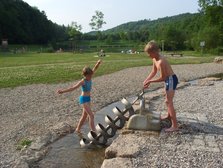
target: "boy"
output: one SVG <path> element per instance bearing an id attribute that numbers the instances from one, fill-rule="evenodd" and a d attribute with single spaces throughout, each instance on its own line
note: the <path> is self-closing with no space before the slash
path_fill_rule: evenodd
<path id="1" fill-rule="evenodd" d="M 170 119 L 172 124 L 173 125 L 169 128 L 164 130 L 167 132 L 173 132 L 178 130 L 177 120 L 176 119 L 176 115 L 173 104 L 173 99 L 177 84 L 178 84 L 178 79 L 176 75 L 174 73 L 170 65 L 167 61 L 163 56 L 159 54 L 159 48 L 155 41 L 150 41 L 145 47 L 144 51 L 150 56 L 153 61 L 153 65 L 151 73 L 148 76 L 143 83 L 144 87 L 144 88 L 148 88 L 150 84 L 150 83 L 161 82 L 165 81 L 165 86 L 166 100 L 165 102 L 167 106 L 168 111 L 168 115 L 165 117 L 161 117 L 161 120 L 168 119 Z M 156 74 L 159 70 L 160 71 L 160 75 L 158 78 L 154 79 L 153 78 Z"/>

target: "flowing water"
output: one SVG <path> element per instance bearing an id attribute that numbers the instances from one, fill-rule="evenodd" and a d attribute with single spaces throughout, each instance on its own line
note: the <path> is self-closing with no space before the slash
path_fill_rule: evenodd
<path id="1" fill-rule="evenodd" d="M 43 168 L 93 168 L 97 168 L 101 167 L 101 165 L 104 159 L 104 156 L 105 148 L 101 147 L 102 148 L 89 149 L 81 148 L 79 142 L 82 137 L 76 133 L 72 133 L 62 138 L 51 145 L 51 148 L 49 152 L 45 158 L 39 162 L 38 167 Z M 95 124 L 100 123 L 105 126 L 106 126 L 104 119 L 106 115 L 108 115 L 112 118 L 116 117 L 112 111 L 112 110 L 116 105 L 120 110 L 124 109 L 124 105 L 119 101 L 111 104 L 97 112 L 95 115 Z M 87 134 L 89 131 L 89 127 L 87 122 L 86 122 L 82 129 L 83 135 L 86 139 Z M 129 101 L 131 101 L 135 98 L 130 98 Z"/>

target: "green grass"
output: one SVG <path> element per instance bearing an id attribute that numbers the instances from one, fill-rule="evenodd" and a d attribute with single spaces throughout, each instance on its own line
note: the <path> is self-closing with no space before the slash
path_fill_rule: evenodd
<path id="1" fill-rule="evenodd" d="M 23 54 L 0 54 L 0 88 L 13 87 L 25 85 L 29 84 L 48 83 L 55 83 L 71 81 L 82 78 L 81 74 L 82 68 L 86 65 L 93 67 L 96 62 L 99 58 L 95 57 L 96 53 L 79 54 L 67 53 L 27 53 Z M 140 54 L 132 55 L 126 54 L 108 53 L 109 57 L 102 58 L 103 62 L 95 76 L 107 74 L 127 68 L 134 67 L 151 65 L 151 60 L 144 53 Z M 201 63 L 212 62 L 215 57 L 210 57 L 180 58 L 169 58 L 170 64 L 197 64 Z"/>
<path id="2" fill-rule="evenodd" d="M 25 139 L 21 139 L 16 146 L 16 150 L 22 150 L 23 148 L 27 148 L 26 147 L 31 145 L 32 141 L 26 138 Z"/>

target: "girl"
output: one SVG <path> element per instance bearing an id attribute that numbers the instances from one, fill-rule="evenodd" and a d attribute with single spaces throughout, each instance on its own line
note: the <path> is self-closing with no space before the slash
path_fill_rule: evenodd
<path id="1" fill-rule="evenodd" d="M 79 133 L 80 133 L 80 130 L 85 121 L 88 115 L 89 119 L 89 125 L 91 130 L 94 131 L 95 131 L 94 119 L 94 115 L 92 111 L 91 112 L 90 102 L 91 100 L 90 95 L 92 87 L 92 80 L 91 80 L 93 75 L 98 68 L 101 62 L 101 60 L 98 60 L 93 69 L 92 69 L 88 67 L 84 67 L 82 73 L 84 77 L 83 79 L 74 85 L 69 88 L 65 89 L 61 89 L 57 91 L 58 94 L 67 93 L 65 92 L 70 92 L 80 87 L 81 87 L 82 92 L 80 98 L 79 96 L 79 101 L 82 106 L 83 106 L 83 110 L 82 115 L 78 123 L 77 127 L 75 131 Z"/>

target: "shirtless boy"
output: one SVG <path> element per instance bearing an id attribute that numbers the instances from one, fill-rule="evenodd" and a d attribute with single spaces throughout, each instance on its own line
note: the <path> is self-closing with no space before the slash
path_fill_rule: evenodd
<path id="1" fill-rule="evenodd" d="M 144 51 L 148 54 L 153 61 L 153 65 L 152 70 L 148 76 L 143 83 L 144 87 L 144 88 L 148 88 L 151 82 L 152 83 L 161 82 L 165 82 L 165 88 L 166 98 L 165 102 L 167 106 L 168 111 L 168 115 L 165 117 L 161 117 L 161 120 L 168 119 L 170 119 L 172 124 L 173 125 L 169 128 L 164 130 L 167 132 L 171 132 L 179 130 L 178 129 L 175 110 L 174 111 L 173 100 L 174 94 L 178 83 L 178 79 L 176 75 L 174 73 L 170 65 L 167 61 L 163 56 L 159 54 L 159 48 L 155 41 L 150 41 L 145 47 Z M 158 78 L 154 79 L 153 79 L 155 75 L 156 75 L 158 71 L 160 72 L 160 76 Z"/>

